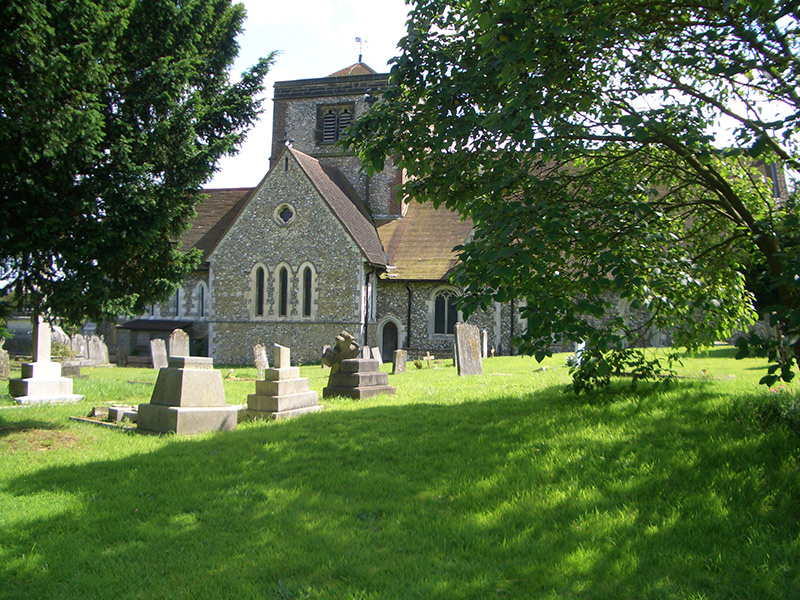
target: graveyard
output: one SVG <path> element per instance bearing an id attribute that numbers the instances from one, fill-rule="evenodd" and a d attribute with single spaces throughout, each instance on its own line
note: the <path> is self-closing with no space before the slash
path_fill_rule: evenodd
<path id="1" fill-rule="evenodd" d="M 235 429 L 189 435 L 145 434 L 130 426 L 100 427 L 71 419 L 99 405 L 151 403 L 161 373 L 187 367 L 187 359 L 160 369 L 85 366 L 72 382 L 76 403 L 20 405 L 4 395 L 0 402 L 0 598 L 286 598 L 327 599 L 402 598 L 786 598 L 800 590 L 800 435 L 800 427 L 776 420 L 775 413 L 795 396 L 791 386 L 770 391 L 757 384 L 764 367 L 757 359 L 735 361 L 730 347 L 684 359 L 675 386 L 641 385 L 635 394 L 621 378 L 610 391 L 582 396 L 562 393 L 570 378 L 564 353 L 540 363 L 529 357 L 483 358 L 481 374 L 461 375 L 452 358 L 409 361 L 404 372 L 394 373 L 391 361 L 378 367 L 395 391 L 356 399 L 324 394 L 332 369 L 315 364 L 284 367 L 285 355 L 269 347 L 263 369 L 214 365 L 228 406 L 247 408 L 249 396 L 264 396 L 252 408 L 280 408 L 280 381 L 320 408 L 290 419 L 242 417 Z M 22 364 L 11 362 L 11 378 L 20 377 Z"/>

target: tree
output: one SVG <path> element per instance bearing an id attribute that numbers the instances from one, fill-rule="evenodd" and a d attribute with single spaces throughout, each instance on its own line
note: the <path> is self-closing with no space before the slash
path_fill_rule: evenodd
<path id="1" fill-rule="evenodd" d="M 260 92 L 273 55 L 263 58 L 233 83 L 228 72 L 238 51 L 236 40 L 245 16 L 243 6 L 226 0 L 5 0 L 0 7 L 0 173 L 0 297 L 13 298 L 16 305 L 74 322 L 143 311 L 146 305 L 166 298 L 199 261 L 197 253 L 182 253 L 176 241 L 189 222 L 202 187 L 216 169 L 219 157 L 234 152 L 260 111 Z"/>
<path id="2" fill-rule="evenodd" d="M 798 8 L 789 0 L 604 0 L 420 0 L 413 9 L 383 98 L 353 127 L 349 144 L 361 154 L 369 170 L 381 169 L 388 155 L 410 175 L 403 191 L 418 200 L 443 204 L 473 218 L 475 238 L 463 247 L 455 282 L 463 286 L 462 309 L 468 312 L 514 298 L 526 299 L 527 328 L 518 343 L 521 350 L 543 357 L 554 339 L 586 341 L 594 366 L 605 375 L 645 326 L 672 329 L 676 344 L 693 348 L 724 337 L 753 320 L 753 292 L 760 292 L 774 329 L 771 339 L 751 338 L 749 346 L 769 355 L 773 363 L 764 383 L 790 378 L 800 352 L 798 294 L 797 204 L 776 198 L 768 174 L 800 167 L 797 146 L 800 129 Z M 649 319 L 644 324 L 624 317 L 627 309 L 642 309 Z M 746 272 L 760 274 L 758 285 Z"/>

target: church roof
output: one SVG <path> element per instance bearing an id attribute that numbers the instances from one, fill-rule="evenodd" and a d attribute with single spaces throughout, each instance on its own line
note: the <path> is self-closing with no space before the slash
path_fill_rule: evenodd
<path id="1" fill-rule="evenodd" d="M 363 62 L 357 62 L 357 63 L 331 74 L 327 77 L 337 77 L 359 75 L 369 75 L 376 74 L 376 71 L 375 71 Z"/>
<path id="2" fill-rule="evenodd" d="M 420 203 L 412 201 L 408 206 L 405 216 L 386 222 L 378 227 L 378 233 L 386 251 L 388 266 L 384 278 L 394 280 L 429 281 L 446 281 L 458 261 L 458 256 L 452 247 L 466 242 L 472 230 L 473 225 L 470 219 L 462 220 L 460 215 L 441 205 L 437 210 L 431 203 Z"/>
<path id="3" fill-rule="evenodd" d="M 181 236 L 182 250 L 185 252 L 193 248 L 198 248 L 203 252 L 202 261 L 206 261 L 234 220 L 245 206 L 255 188 L 221 188 L 219 189 L 206 189 L 202 191 L 207 197 L 195 206 L 196 215 L 192 221 L 191 227 Z"/>
<path id="4" fill-rule="evenodd" d="M 387 260 L 371 216 L 343 175 L 335 168 L 324 163 L 293 148 L 287 148 L 303 170 L 320 195 L 359 247 L 369 263 L 378 266 L 386 266 Z"/>

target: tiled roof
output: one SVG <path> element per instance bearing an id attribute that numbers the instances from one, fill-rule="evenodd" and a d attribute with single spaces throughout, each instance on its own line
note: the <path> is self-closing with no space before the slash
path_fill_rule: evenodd
<path id="1" fill-rule="evenodd" d="M 388 263 L 387 272 L 381 277 L 392 280 L 445 281 L 458 261 L 458 256 L 453 250 L 454 246 L 465 243 L 472 230 L 472 223 L 470 219 L 462 220 L 460 215 L 442 206 L 436 210 L 431 203 L 420 203 L 411 201 L 404 216 L 378 226 L 378 233 L 386 251 Z"/>
<path id="2" fill-rule="evenodd" d="M 202 262 L 206 261 L 232 223 L 247 203 L 254 188 L 225 188 L 223 189 L 207 189 L 203 191 L 208 197 L 196 205 L 195 209 L 197 213 L 190 228 L 181 237 L 182 251 L 187 251 L 193 248 L 199 248 L 203 253 Z"/>
<path id="3" fill-rule="evenodd" d="M 323 164 L 318 160 L 292 148 L 286 148 L 292 154 L 326 203 L 359 247 L 369 263 L 378 266 L 386 266 L 386 257 L 373 221 L 364 205 L 360 202 L 355 192 L 341 173 L 333 167 Z"/>
<path id="4" fill-rule="evenodd" d="M 329 75 L 328 77 L 337 77 L 359 75 L 371 75 L 377 72 L 362 62 L 359 62 Z"/>

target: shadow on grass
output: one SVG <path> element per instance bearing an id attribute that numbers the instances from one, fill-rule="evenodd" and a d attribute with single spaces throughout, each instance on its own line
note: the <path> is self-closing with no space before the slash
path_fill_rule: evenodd
<path id="1" fill-rule="evenodd" d="M 51 422 L 32 419 L 26 419 L 19 421 L 9 421 L 3 418 L 2 412 L 0 415 L 0 437 L 4 437 L 23 432 L 34 430 L 52 430 L 61 429 L 63 428 Z"/>
<path id="2" fill-rule="evenodd" d="M 697 383 L 674 390 L 667 405 L 659 393 L 593 403 L 549 391 L 528 397 L 504 397 L 455 405 L 377 406 L 354 411 L 326 411 L 287 423 L 246 423 L 236 431 L 195 439 L 175 438 L 124 459 L 52 467 L 10 480 L 1 491 L 23 502 L 52 497 L 63 499 L 46 514 L 1 520 L 0 597 L 37 598 L 113 597 L 118 598 L 670 598 L 790 598 L 799 595 L 798 499 L 800 492 L 796 463 L 785 459 L 795 447 L 780 438 L 754 437 L 714 412 L 711 388 Z M 139 438 L 120 434 L 120 444 L 135 444 Z"/>

